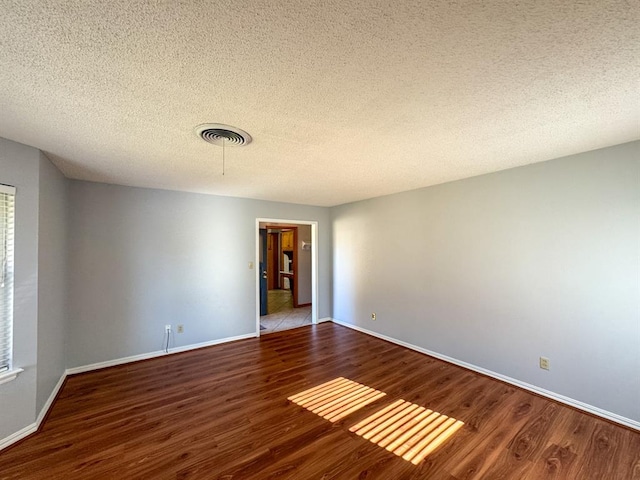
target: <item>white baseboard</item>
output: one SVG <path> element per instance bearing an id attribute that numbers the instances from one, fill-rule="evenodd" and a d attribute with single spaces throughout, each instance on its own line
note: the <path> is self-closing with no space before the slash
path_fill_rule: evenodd
<path id="1" fill-rule="evenodd" d="M 19 441 L 37 431 L 38 428 L 35 422 L 0 440 L 0 451 L 5 448 Z"/>
<path id="2" fill-rule="evenodd" d="M 640 422 L 616 414 L 571 398 L 501 374 L 492 371 L 430 350 L 354 325 L 334 319 L 330 320 L 337 324 L 366 334 L 442 360 L 505 382 L 545 397 L 573 407 L 586 412 L 636 430 L 640 431 Z"/>
<path id="3" fill-rule="evenodd" d="M 62 386 L 67 375 L 64 371 L 51 393 L 37 417 L 35 422 L 12 434 L 0 440 L 0 451 L 19 441 L 35 432 L 39 429 L 41 424 L 52 405 L 59 391 Z"/>
<path id="4" fill-rule="evenodd" d="M 143 360 L 169 355 L 182 352 L 229 342 L 250 338 L 255 338 L 255 333 L 251 333 L 237 336 L 230 337 L 194 344 L 172 348 L 167 353 L 163 350 L 125 357 L 107 361 L 76 367 L 70 368 L 66 370 L 66 375 L 72 375 L 133 362 Z"/>
<path id="5" fill-rule="evenodd" d="M 67 376 L 99 369 L 151 358 L 163 356 L 229 342 L 250 338 L 255 338 L 255 333 L 248 334 L 231 337 L 178 347 L 170 349 L 168 353 L 164 351 L 159 351 L 143 354 L 82 366 L 70 368 L 63 373 L 37 417 L 35 422 L 8 436 L 0 440 L 0 451 L 5 448 L 38 431 L 42 422 L 43 421 L 56 398 Z"/>
<path id="6" fill-rule="evenodd" d="M 640 422 L 619 415 L 559 394 L 538 387 L 504 375 L 417 346 L 391 337 L 328 317 L 317 320 L 317 324 L 330 321 L 337 324 L 390 342 L 494 378 L 570 406 L 628 427 L 640 431 Z M 254 333 L 242 335 L 174 348 L 167 353 L 163 351 L 158 351 L 67 369 L 61 377 L 39 414 L 35 422 L 0 440 L 0 451 L 37 431 L 53 403 L 67 376 L 131 362 L 162 356 L 230 342 L 255 337 Z"/>
<path id="7" fill-rule="evenodd" d="M 36 420 L 36 429 L 39 429 L 41 424 L 56 398 L 67 376 L 67 372 L 65 370 L 60 378 L 40 412 Z"/>

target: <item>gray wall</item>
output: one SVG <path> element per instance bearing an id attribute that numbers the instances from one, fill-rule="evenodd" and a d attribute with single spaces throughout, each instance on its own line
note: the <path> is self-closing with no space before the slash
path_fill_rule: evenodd
<path id="1" fill-rule="evenodd" d="M 256 217 L 319 221 L 319 318 L 331 316 L 331 231 L 329 209 L 234 198 L 71 181 L 69 193 L 70 211 L 69 252 L 69 301 L 68 368 L 156 351 L 162 349 L 165 324 L 184 324 L 184 333 L 175 335 L 175 346 L 187 345 L 256 332 L 255 308 L 256 269 L 248 269 L 248 262 L 255 261 Z"/>
<path id="2" fill-rule="evenodd" d="M 37 398 L 36 411 L 40 412 L 65 370 L 65 341 L 67 313 L 67 204 L 66 200 L 67 180 L 48 159 L 44 154 L 40 153 L 39 171 L 40 177 L 38 259 L 38 341 Z"/>
<path id="3" fill-rule="evenodd" d="M 38 150 L 0 138 L 0 182 L 17 186 L 14 333 L 14 365 L 26 369 L 17 379 L 0 386 L 0 440 L 33 423 L 65 367 L 65 338 L 67 368 L 160 350 L 164 324 L 185 324 L 185 334 L 175 336 L 175 347 L 255 332 L 255 271 L 246 267 L 255 257 L 255 218 L 311 220 L 319 222 L 319 318 L 331 316 L 547 389 L 635 420 L 640 420 L 640 284 L 640 142 L 628 144 L 448 184 L 337 207 L 333 209 L 107 185 L 65 180 Z M 536 366 L 540 354 L 551 358 L 551 370 L 545 373 Z M 369 321 L 371 311 L 379 314 L 376 322 Z"/>
<path id="4" fill-rule="evenodd" d="M 340 206 L 333 209 L 334 319 L 357 325 L 552 391 L 640 422 L 640 303 L 639 299 L 640 217 L 640 142 L 636 142 L 410 192 Z M 550 357 L 551 371 L 538 368 L 538 356 Z M 371 312 L 377 312 L 377 321 L 370 321 Z"/>
<path id="5" fill-rule="evenodd" d="M 0 386 L 0 440 L 33 423 L 36 418 L 37 349 L 38 307 L 38 200 L 39 178 L 39 150 L 0 138 L 0 183 L 16 186 L 14 275 L 13 366 L 25 370 L 16 379 Z"/>

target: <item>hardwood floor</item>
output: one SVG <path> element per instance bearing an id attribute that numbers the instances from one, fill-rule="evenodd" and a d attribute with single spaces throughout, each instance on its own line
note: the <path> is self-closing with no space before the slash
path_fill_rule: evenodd
<path id="1" fill-rule="evenodd" d="M 0 453 L 0 479 L 317 479 L 565 479 L 640 479 L 640 434 L 500 382 L 340 326 L 328 323 L 173 355 L 69 377 L 40 432 Z M 402 399 L 414 405 L 406 408 L 418 413 L 428 409 L 464 423 L 461 427 L 416 465 L 355 433 L 369 417 L 383 419 L 381 410 Z M 346 391 L 352 400 L 362 393 L 377 399 L 344 416 L 326 414 L 346 402 Z M 328 394 L 306 391 L 340 377 L 341 392 Z M 387 443 L 402 436 L 389 421 L 375 430 L 388 436 Z M 329 402 L 322 406 L 316 400 L 324 398 Z"/>

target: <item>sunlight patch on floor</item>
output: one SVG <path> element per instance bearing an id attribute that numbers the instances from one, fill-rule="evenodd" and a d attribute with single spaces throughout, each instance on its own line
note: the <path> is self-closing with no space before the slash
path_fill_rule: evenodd
<path id="1" fill-rule="evenodd" d="M 459 430 L 464 424 L 463 422 L 415 404 L 399 399 L 352 426 L 349 431 L 416 465 Z M 342 377 L 330 381 L 289 397 L 288 400 L 330 421 L 335 422 L 385 396 L 385 393 Z"/>
<path id="2" fill-rule="evenodd" d="M 331 381 L 287 398 L 288 400 L 332 422 L 337 421 L 384 396 L 384 393 L 345 378 L 340 377 Z"/>
<path id="3" fill-rule="evenodd" d="M 403 400 L 399 400 L 366 418 L 349 429 L 351 431 L 416 465 L 454 434 L 459 429 L 463 426 L 463 422 L 431 410 Z"/>

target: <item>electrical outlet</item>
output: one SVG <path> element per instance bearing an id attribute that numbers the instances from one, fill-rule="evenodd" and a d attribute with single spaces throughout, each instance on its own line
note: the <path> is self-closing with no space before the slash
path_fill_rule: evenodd
<path id="1" fill-rule="evenodd" d="M 177 325 L 177 333 L 179 334 L 184 333 L 184 326 L 182 324 L 178 324 L 180 325 Z"/>
<path id="2" fill-rule="evenodd" d="M 550 370 L 550 361 L 548 358 L 544 357 L 540 357 L 539 361 L 539 365 L 541 369 Z"/>
<path id="3" fill-rule="evenodd" d="M 165 332 L 171 332 L 171 325 L 167 324 L 169 325 L 165 325 Z"/>
<path id="4" fill-rule="evenodd" d="M 376 313 L 372 313 L 371 316 L 371 320 L 375 321 L 376 319 Z"/>

